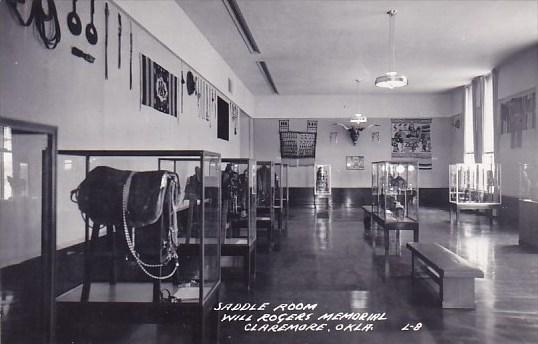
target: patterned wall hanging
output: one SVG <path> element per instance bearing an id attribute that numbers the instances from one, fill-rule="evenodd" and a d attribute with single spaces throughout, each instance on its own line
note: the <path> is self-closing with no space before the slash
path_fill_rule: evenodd
<path id="1" fill-rule="evenodd" d="M 141 60 L 140 66 L 141 80 L 141 104 L 147 106 L 151 107 L 161 112 L 177 117 L 177 77 L 143 54 L 140 54 Z"/>
<path id="2" fill-rule="evenodd" d="M 279 121 L 280 149 L 282 159 L 314 159 L 315 157 L 317 138 L 317 121 L 313 120 L 314 121 L 309 120 L 307 123 L 307 132 L 293 131 L 289 131 L 289 122 L 287 126 L 283 121 Z"/>
<path id="3" fill-rule="evenodd" d="M 391 119 L 392 137 L 391 143 L 392 145 L 392 158 L 407 158 L 418 160 L 420 169 L 432 169 L 431 129 L 431 119 Z"/>
<path id="4" fill-rule="evenodd" d="M 511 133 L 511 148 L 518 148 L 522 146 L 522 130 L 536 129 L 536 94 L 534 90 L 516 96 L 512 96 L 500 101 L 501 119 L 500 131 L 501 135 L 507 133 Z"/>

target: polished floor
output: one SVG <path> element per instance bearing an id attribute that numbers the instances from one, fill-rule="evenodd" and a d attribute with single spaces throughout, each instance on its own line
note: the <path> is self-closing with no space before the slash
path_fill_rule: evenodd
<path id="1" fill-rule="evenodd" d="M 423 281 L 412 284 L 410 277 L 410 255 L 404 247 L 399 255 L 391 256 L 388 261 L 389 275 L 385 274 L 385 260 L 381 250 L 375 248 L 371 240 L 365 239 L 361 209 L 336 209 L 331 211 L 328 218 L 316 217 L 313 209 L 292 209 L 287 234 L 282 238 L 280 252 L 258 253 L 257 278 L 253 289 L 248 291 L 231 270 L 225 273 L 221 296 L 221 302 L 240 303 L 270 303 L 272 307 L 285 303 L 317 304 L 316 316 L 324 313 L 353 312 L 385 313 L 386 320 L 374 322 L 374 330 L 367 332 L 351 332 L 335 331 L 339 321 L 328 322 L 333 331 L 264 333 L 244 331 L 245 322 L 221 322 L 218 326 L 218 337 L 210 341 L 228 344 L 269 343 L 295 344 L 372 343 L 538 343 L 538 253 L 518 247 L 518 230 L 509 225 L 494 224 L 490 227 L 488 218 L 470 213 L 461 214 L 459 225 L 450 224 L 448 211 L 424 208 L 420 212 L 420 242 L 438 242 L 467 259 L 484 271 L 485 278 L 475 280 L 476 308 L 472 310 L 440 309 L 433 287 Z M 108 324 L 85 324 L 86 330 L 75 338 L 64 338 L 68 342 L 101 343 L 188 343 L 193 341 L 189 327 L 180 324 L 123 326 Z M 403 234 L 401 242 L 412 240 L 410 234 Z M 265 312 L 252 312 L 257 317 Z"/>

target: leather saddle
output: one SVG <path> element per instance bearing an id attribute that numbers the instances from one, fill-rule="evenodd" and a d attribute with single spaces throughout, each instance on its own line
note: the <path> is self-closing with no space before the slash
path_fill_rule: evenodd
<path id="1" fill-rule="evenodd" d="M 127 170 L 120 170 L 105 166 L 98 166 L 89 172 L 86 177 L 75 190 L 71 191 L 71 199 L 78 204 L 79 210 L 95 223 L 103 225 L 122 225 L 124 208 L 127 226 L 140 227 L 155 223 L 162 216 L 165 202 L 174 205 L 179 201 L 179 180 L 177 174 L 167 171 L 153 171 L 135 172 Z M 125 208 L 123 202 L 125 197 L 127 201 Z M 127 182 L 128 190 L 124 190 Z"/>

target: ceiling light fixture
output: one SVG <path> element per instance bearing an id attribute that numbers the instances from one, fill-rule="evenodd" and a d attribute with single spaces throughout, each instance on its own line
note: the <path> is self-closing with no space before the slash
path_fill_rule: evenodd
<path id="1" fill-rule="evenodd" d="M 394 22 L 397 11 L 393 9 L 386 12 L 389 16 L 389 47 L 390 61 L 389 72 L 386 73 L 376 78 L 375 82 L 375 86 L 383 88 L 387 88 L 392 89 L 402 87 L 407 85 L 408 81 L 406 76 L 399 74 L 395 71 L 395 49 L 394 36 L 395 26 Z"/>
<path id="2" fill-rule="evenodd" d="M 357 85 L 356 105 L 355 106 L 357 110 L 357 113 L 353 114 L 353 115 L 350 120 L 351 123 L 355 123 L 358 124 L 367 122 L 367 118 L 362 114 L 360 113 L 359 108 L 360 104 L 359 97 L 359 93 L 360 89 L 359 88 L 360 84 L 360 80 L 356 79 L 355 81 Z"/>

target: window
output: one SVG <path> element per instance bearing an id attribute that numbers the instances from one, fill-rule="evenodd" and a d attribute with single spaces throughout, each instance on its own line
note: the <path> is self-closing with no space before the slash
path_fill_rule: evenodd
<path id="1" fill-rule="evenodd" d="M 0 126 L 0 199 L 6 200 L 11 198 L 12 194 L 12 189 L 10 181 L 13 177 L 13 166 L 12 143 L 12 135 L 10 127 L 4 127 Z"/>

